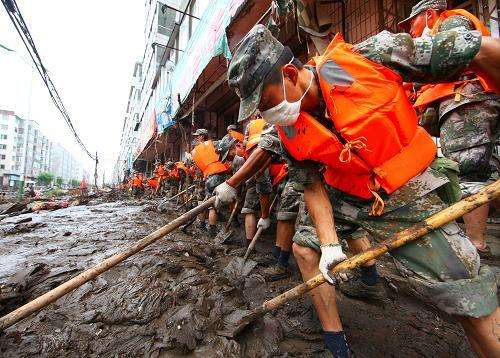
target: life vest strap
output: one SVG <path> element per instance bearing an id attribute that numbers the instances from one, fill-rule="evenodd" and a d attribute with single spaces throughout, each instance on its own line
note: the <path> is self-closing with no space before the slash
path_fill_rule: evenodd
<path id="1" fill-rule="evenodd" d="M 352 157 L 351 150 L 354 149 L 365 149 L 369 151 L 367 148 L 366 140 L 367 141 L 366 137 L 360 137 L 351 141 L 347 141 L 344 146 L 339 155 L 339 160 L 343 163 L 347 163 L 351 161 Z"/>

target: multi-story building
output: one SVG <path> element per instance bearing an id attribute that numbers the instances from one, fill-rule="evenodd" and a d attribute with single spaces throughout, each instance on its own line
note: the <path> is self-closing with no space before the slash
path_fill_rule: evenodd
<path id="1" fill-rule="evenodd" d="M 22 118 L 18 116 L 12 111 L 0 110 L 0 189 L 5 190 L 16 190 L 22 181 L 26 183 L 34 183 L 41 172 L 53 172 L 55 177 L 61 177 L 66 182 L 75 179 L 80 180 L 82 176 L 82 167 L 71 155 L 68 151 L 58 144 L 54 145 L 41 131 L 39 125 L 36 121 Z"/>
<path id="2" fill-rule="evenodd" d="M 169 92 L 170 76 L 195 29 L 202 14 L 210 3 L 210 0 L 145 0 L 144 52 L 141 63 L 140 85 L 135 87 L 137 63 L 134 72 L 127 110 L 124 120 L 120 145 L 120 152 L 115 167 L 114 180 L 118 181 L 130 173 L 133 164 L 142 169 L 150 168 L 153 160 L 163 160 L 170 156 L 169 149 L 173 148 L 172 144 L 161 140 L 155 142 L 151 140 L 159 133 L 163 132 L 172 122 L 169 116 L 167 101 L 171 100 L 164 95 Z M 130 124 L 133 124 L 134 131 L 130 131 Z M 133 98 L 134 91 L 138 96 Z M 143 155 L 146 150 L 148 156 Z"/>
<path id="3" fill-rule="evenodd" d="M 123 177 L 129 175 L 132 169 L 133 159 L 138 144 L 138 140 L 139 108 L 141 101 L 142 73 L 142 64 L 138 61 L 134 66 L 129 93 L 126 112 L 124 117 L 120 140 L 120 149 L 117 161 L 114 170 L 114 180 L 117 182 L 121 181 Z"/>
<path id="4" fill-rule="evenodd" d="M 69 182 L 74 179 L 81 180 L 83 176 L 81 166 L 67 150 L 62 146 L 58 143 L 51 145 L 51 153 L 50 151 L 51 161 L 50 171 L 54 176 L 56 178 L 62 178 L 65 183 Z"/>

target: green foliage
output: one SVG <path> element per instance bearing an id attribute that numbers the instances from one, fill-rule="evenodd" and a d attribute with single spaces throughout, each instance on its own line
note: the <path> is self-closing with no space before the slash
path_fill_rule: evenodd
<path id="1" fill-rule="evenodd" d="M 55 185 L 60 188 L 62 186 L 63 182 L 63 178 L 61 177 L 57 177 L 55 180 Z"/>
<path id="2" fill-rule="evenodd" d="M 37 177 L 37 182 L 41 185 L 48 186 L 52 181 L 54 179 L 54 175 L 52 173 L 48 172 L 41 172 Z"/>
<path id="3" fill-rule="evenodd" d="M 44 196 L 47 198 L 55 197 L 59 197 L 65 195 L 66 193 L 66 191 L 61 189 L 57 187 L 56 187 L 52 189 L 46 192 L 45 192 Z"/>
<path id="4" fill-rule="evenodd" d="M 70 182 L 71 187 L 75 188 L 79 187 L 80 183 L 80 181 L 76 179 L 72 179 Z"/>

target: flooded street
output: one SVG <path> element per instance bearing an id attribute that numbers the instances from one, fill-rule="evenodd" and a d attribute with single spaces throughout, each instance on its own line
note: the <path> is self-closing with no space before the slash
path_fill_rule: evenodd
<path id="1" fill-rule="evenodd" d="M 0 337 L 0 356 L 5 357 L 26 357 L 31 356 L 64 357 L 88 356 L 99 357 L 169 357 L 173 356 L 214 357 L 329 356 L 322 343 L 320 326 L 308 297 L 291 302 L 248 327 L 234 340 L 216 335 L 224 326 L 224 321 L 244 310 L 252 308 L 301 282 L 296 265 L 292 264 L 294 274 L 291 278 L 269 283 L 265 282 L 263 272 L 270 262 L 271 233 L 257 247 L 257 253 L 251 257 L 258 263 L 248 276 L 235 279 L 224 269 L 233 257 L 244 255 L 236 237 L 231 244 L 217 245 L 193 225 L 186 234 L 178 230 L 33 315 L 9 328 Z M 117 201 L 80 206 L 6 218 L 0 222 L 0 312 L 2 316 L 51 289 L 109 256 L 127 248 L 152 231 L 175 218 L 173 214 L 160 214 L 155 211 L 156 202 Z M 437 357 L 468 357 L 473 356 L 461 328 L 448 317 L 438 316 L 434 310 L 406 295 L 404 285 L 400 285 L 390 259 L 384 258 L 381 263 L 381 272 L 386 277 L 392 277 L 390 286 L 386 285 L 390 299 L 383 304 L 373 304 L 351 299 L 338 292 L 338 304 L 351 347 L 359 357 L 416 356 Z"/>

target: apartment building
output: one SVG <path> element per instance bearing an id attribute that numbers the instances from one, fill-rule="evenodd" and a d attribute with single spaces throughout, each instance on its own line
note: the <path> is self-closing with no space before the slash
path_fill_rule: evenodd
<path id="1" fill-rule="evenodd" d="M 22 181 L 26 183 L 34 183 L 41 172 L 52 172 L 55 177 L 61 177 L 66 182 L 75 179 L 80 180 L 83 174 L 82 167 L 67 150 L 58 144 L 53 144 L 41 131 L 39 125 L 36 121 L 19 117 L 14 112 L 0 109 L 0 190 L 17 190 Z"/>
<path id="2" fill-rule="evenodd" d="M 134 155 L 136 151 L 138 139 L 139 115 L 139 108 L 141 101 L 142 77 L 142 62 L 136 62 L 134 66 L 133 74 L 131 79 L 126 111 L 124 116 L 120 139 L 120 149 L 117 161 L 115 164 L 114 173 L 114 180 L 117 182 L 121 181 L 123 177 L 129 175 L 132 169 Z"/>

